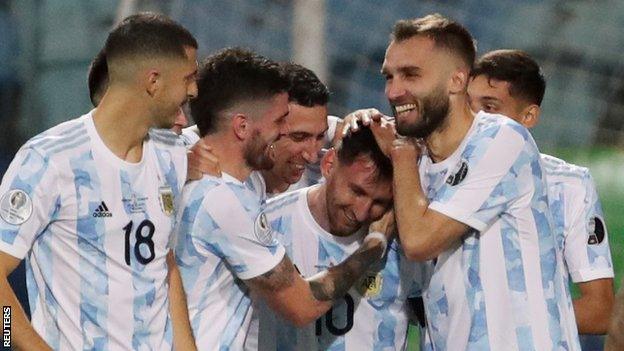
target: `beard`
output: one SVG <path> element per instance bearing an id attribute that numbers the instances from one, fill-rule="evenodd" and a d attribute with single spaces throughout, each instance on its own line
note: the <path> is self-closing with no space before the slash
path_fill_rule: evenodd
<path id="1" fill-rule="evenodd" d="M 409 137 L 424 138 L 428 136 L 442 125 L 446 118 L 449 112 L 450 106 L 449 96 L 445 93 L 444 88 L 441 86 L 416 103 L 420 120 L 412 123 L 404 121 L 403 122 L 397 117 L 396 124 L 397 132 L 401 135 Z M 396 117 L 396 113 L 393 106 L 393 110 Z"/>
<path id="2" fill-rule="evenodd" d="M 244 158 L 246 163 L 251 169 L 258 170 L 267 170 L 273 168 L 274 162 L 269 155 L 269 153 L 267 152 L 269 144 L 261 138 L 259 130 L 255 130 L 253 134 L 251 139 L 245 146 L 244 151 Z"/>

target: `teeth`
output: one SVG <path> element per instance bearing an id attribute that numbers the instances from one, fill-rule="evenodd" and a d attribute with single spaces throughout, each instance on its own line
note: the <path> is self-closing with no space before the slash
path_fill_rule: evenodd
<path id="1" fill-rule="evenodd" d="M 417 107 L 416 104 L 405 104 L 403 105 L 395 106 L 395 109 L 397 113 L 400 113 L 408 111 L 416 108 Z"/>

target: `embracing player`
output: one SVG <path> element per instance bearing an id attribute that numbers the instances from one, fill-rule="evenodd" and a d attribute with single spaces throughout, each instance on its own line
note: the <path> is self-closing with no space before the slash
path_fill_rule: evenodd
<path id="1" fill-rule="evenodd" d="M 245 182 L 252 170 L 271 168 L 269 146 L 279 137 L 287 134 L 288 98 L 287 90 L 288 84 L 278 64 L 263 57 L 241 49 L 226 49 L 208 58 L 201 65 L 198 84 L 199 96 L 191 102 L 192 114 L 205 143 L 213 147 L 223 172 L 223 177 L 204 176 L 201 180 L 187 184 L 182 197 L 182 208 L 178 218 L 176 254 L 187 296 L 190 318 L 198 348 L 207 350 L 257 348 L 257 336 L 250 324 L 252 312 L 250 295 L 262 298 L 273 309 L 296 325 L 308 324 L 327 311 L 335 300 L 342 297 L 355 281 L 363 275 L 369 266 L 380 259 L 392 228 L 392 216 L 386 215 L 372 228 L 374 232 L 365 238 L 361 247 L 341 263 L 305 281 L 297 272 L 285 253 L 284 247 L 277 242 L 264 214 L 260 209 L 261 199 Z"/>
<path id="2" fill-rule="evenodd" d="M 141 14 L 127 17 L 109 34 L 105 47 L 109 77 L 108 87 L 97 109 L 81 117 L 61 124 L 31 139 L 19 151 L 3 179 L 0 193 L 0 303 L 19 309 L 16 299 L 5 278 L 22 259 L 26 258 L 28 288 L 32 319 L 31 326 L 22 312 L 13 314 L 14 342 L 16 347 L 27 350 L 42 349 L 68 350 L 83 349 L 170 349 L 175 338 L 177 348 L 193 348 L 188 321 L 169 314 L 169 304 L 178 311 L 184 310 L 183 300 L 168 298 L 168 263 L 172 258 L 169 245 L 175 217 L 175 205 L 186 177 L 186 150 L 174 139 L 148 133 L 151 128 L 171 128 L 180 106 L 196 95 L 196 41 L 187 30 L 164 16 L 153 14 Z M 180 343 L 179 335 L 184 335 L 188 344 Z"/>

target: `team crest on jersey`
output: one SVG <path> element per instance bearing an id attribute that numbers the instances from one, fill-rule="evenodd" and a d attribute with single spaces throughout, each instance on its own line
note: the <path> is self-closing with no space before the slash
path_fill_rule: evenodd
<path id="1" fill-rule="evenodd" d="M 458 165 L 457 170 L 455 173 L 448 177 L 446 183 L 452 186 L 458 185 L 459 184 L 464 180 L 467 175 L 468 171 L 468 165 L 466 161 L 462 160 Z"/>
<path id="2" fill-rule="evenodd" d="M 273 231 L 270 226 L 267 218 L 264 212 L 261 212 L 256 218 L 254 224 L 254 233 L 258 242 L 266 246 L 269 246 L 273 244 Z"/>
<path id="3" fill-rule="evenodd" d="M 18 189 L 14 189 L 4 194 L 0 200 L 0 217 L 6 222 L 13 225 L 20 225 L 29 219 L 32 213 L 32 200 L 28 194 L 22 190 Z"/>
<path id="4" fill-rule="evenodd" d="M 364 277 L 361 282 L 358 290 L 362 296 L 367 297 L 375 297 L 379 295 L 382 289 L 383 281 L 383 277 L 381 273 L 375 274 L 369 274 Z"/>
<path id="5" fill-rule="evenodd" d="M 174 197 L 173 193 L 172 188 L 167 186 L 168 187 L 159 187 L 159 196 L 161 208 L 166 215 L 169 216 L 173 215 L 175 210 L 174 203 Z"/>
<path id="6" fill-rule="evenodd" d="M 594 217 L 590 219 L 588 226 L 589 232 L 588 245 L 597 245 L 603 242 L 605 235 L 605 227 L 603 221 L 598 217 Z"/>

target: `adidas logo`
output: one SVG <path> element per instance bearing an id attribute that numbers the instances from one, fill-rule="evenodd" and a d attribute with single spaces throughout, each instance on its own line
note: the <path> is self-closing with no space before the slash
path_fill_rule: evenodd
<path id="1" fill-rule="evenodd" d="M 104 201 L 102 201 L 100 205 L 96 208 L 93 214 L 93 217 L 112 217 L 112 213 L 109 210 Z"/>

